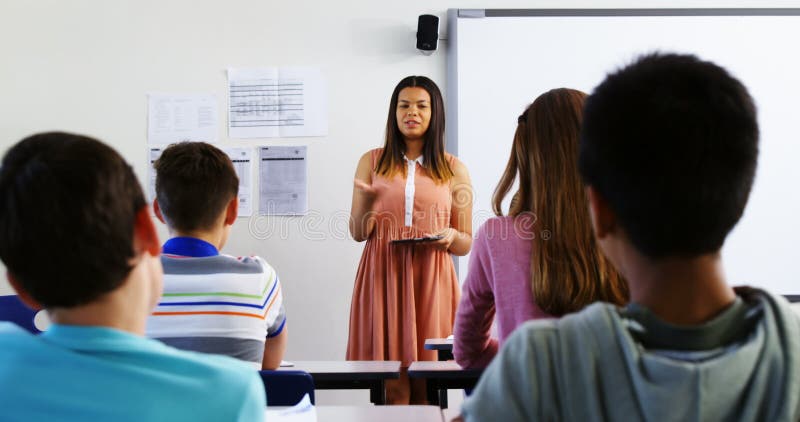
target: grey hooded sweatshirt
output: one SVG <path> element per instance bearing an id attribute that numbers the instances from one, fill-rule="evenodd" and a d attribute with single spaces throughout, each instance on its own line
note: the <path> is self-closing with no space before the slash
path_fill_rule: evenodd
<path id="1" fill-rule="evenodd" d="M 528 322 L 516 330 L 484 373 L 473 394 L 463 403 L 462 414 L 467 421 L 800 421 L 800 322 L 784 299 L 753 288 L 737 288 L 737 300 L 717 317 L 699 326 L 676 326 L 663 322 L 644 307 L 632 304 L 624 308 L 602 303 L 593 304 L 582 311 L 557 320 Z"/>

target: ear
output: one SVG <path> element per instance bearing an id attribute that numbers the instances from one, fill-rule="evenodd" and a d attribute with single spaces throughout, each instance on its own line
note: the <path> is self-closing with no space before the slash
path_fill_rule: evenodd
<path id="1" fill-rule="evenodd" d="M 235 221 L 238 216 L 238 207 L 239 201 L 238 194 L 232 198 L 228 204 L 226 209 L 225 224 L 228 225 L 233 225 Z"/>
<path id="2" fill-rule="evenodd" d="M 166 225 L 167 224 L 161 212 L 159 204 L 157 198 L 153 200 L 153 202 L 152 206 L 156 216 L 159 221 Z"/>
<path id="3" fill-rule="evenodd" d="M 156 256 L 160 255 L 161 247 L 155 227 L 149 213 L 148 207 L 144 206 L 136 214 L 134 233 L 134 243 L 137 253 L 140 251 L 147 252 L 152 256 Z M 160 212 L 156 211 L 157 215 Z"/>
<path id="4" fill-rule="evenodd" d="M 589 205 L 589 211 L 593 230 L 596 238 L 603 239 L 615 230 L 616 226 L 616 216 L 604 198 L 591 186 L 585 187 Z"/>
<path id="5" fill-rule="evenodd" d="M 19 283 L 16 279 L 11 272 L 7 272 L 7 279 L 9 283 L 13 289 L 17 294 L 18 298 L 28 307 L 36 311 L 43 309 L 43 306 L 30 295 Z"/>

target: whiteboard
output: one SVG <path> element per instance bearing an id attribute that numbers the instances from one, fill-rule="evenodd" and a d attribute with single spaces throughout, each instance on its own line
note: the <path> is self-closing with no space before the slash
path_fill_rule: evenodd
<path id="1" fill-rule="evenodd" d="M 448 55 L 448 149 L 462 160 L 470 171 L 475 191 L 475 231 L 491 215 L 491 197 L 508 159 L 518 115 L 540 94 L 556 87 L 576 88 L 589 93 L 608 72 L 628 63 L 639 54 L 656 50 L 694 54 L 723 66 L 746 85 L 758 107 L 761 138 L 759 162 L 755 183 L 744 216 L 728 237 L 722 252 L 726 275 L 731 285 L 747 284 L 765 288 L 779 294 L 800 294 L 800 278 L 794 264 L 800 259 L 800 248 L 795 243 L 800 236 L 800 195 L 794 186 L 800 179 L 800 144 L 796 127 L 800 114 L 800 59 L 796 45 L 800 37 L 800 9 L 677 9 L 671 10 L 449 10 L 450 48 Z M 468 258 L 461 258 L 458 263 L 460 280 L 466 277 Z"/>

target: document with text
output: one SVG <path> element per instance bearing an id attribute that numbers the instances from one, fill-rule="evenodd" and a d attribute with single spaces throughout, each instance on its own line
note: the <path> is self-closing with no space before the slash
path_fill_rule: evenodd
<path id="1" fill-rule="evenodd" d="M 152 144 L 169 144 L 184 141 L 201 141 L 211 143 L 217 142 L 219 130 L 218 121 L 218 104 L 216 95 L 210 94 L 173 94 L 151 93 L 148 96 L 148 134 L 147 143 Z"/>
<path id="2" fill-rule="evenodd" d="M 228 155 L 233 163 L 237 175 L 239 179 L 239 183 L 238 200 L 239 198 L 238 213 L 238 217 L 248 217 L 252 216 L 253 210 L 252 199 L 253 185 L 252 181 L 253 177 L 253 167 L 254 163 L 253 156 L 255 151 L 251 148 L 223 148 L 224 152 Z"/>
<path id="3" fill-rule="evenodd" d="M 271 146 L 269 147 L 261 147 L 259 151 L 259 191 L 260 195 L 259 202 L 259 215 L 301 215 L 306 213 L 308 209 L 307 190 L 307 146 Z"/>
<path id="4" fill-rule="evenodd" d="M 327 110 L 327 88 L 320 70 L 312 67 L 268 67 L 264 68 L 228 68 L 229 90 L 229 137 L 234 138 L 255 138 L 317 136 L 326 136 L 328 131 Z"/>
<path id="5" fill-rule="evenodd" d="M 151 206 L 156 197 L 155 190 L 156 176 L 156 172 L 154 168 L 154 165 L 156 161 L 160 156 L 163 151 L 162 147 L 152 146 L 148 148 L 148 185 L 147 194 Z"/>

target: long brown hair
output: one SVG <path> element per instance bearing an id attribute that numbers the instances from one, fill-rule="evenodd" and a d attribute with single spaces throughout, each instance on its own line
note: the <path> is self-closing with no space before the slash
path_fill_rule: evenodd
<path id="1" fill-rule="evenodd" d="M 418 87 L 426 90 L 431 97 L 431 116 L 429 126 L 424 136 L 424 143 L 423 150 L 424 162 L 422 166 L 427 169 L 432 179 L 439 184 L 450 181 L 454 173 L 445 157 L 445 145 L 444 140 L 445 118 L 443 99 L 438 86 L 429 78 L 422 76 L 408 76 L 400 81 L 394 89 L 390 102 L 386 127 L 386 137 L 384 147 L 376 167 L 376 172 L 384 176 L 391 177 L 399 171 L 405 171 L 403 156 L 405 149 L 404 138 L 397 124 L 396 112 L 399 94 L 402 89 L 409 87 Z"/>
<path id="2" fill-rule="evenodd" d="M 578 141 L 586 93 L 561 87 L 542 94 L 519 117 L 510 158 L 503 175 L 493 194 L 493 211 L 502 216 L 501 203 L 519 176 L 518 190 L 512 200 L 509 215 L 516 217 L 524 215 L 534 216 L 540 234 L 532 239 L 530 276 L 534 300 L 541 309 L 550 314 L 558 316 L 579 310 L 597 300 L 621 304 L 627 303 L 629 295 L 627 284 L 602 254 L 593 235 L 588 209 L 588 201 L 578 171 Z"/>

